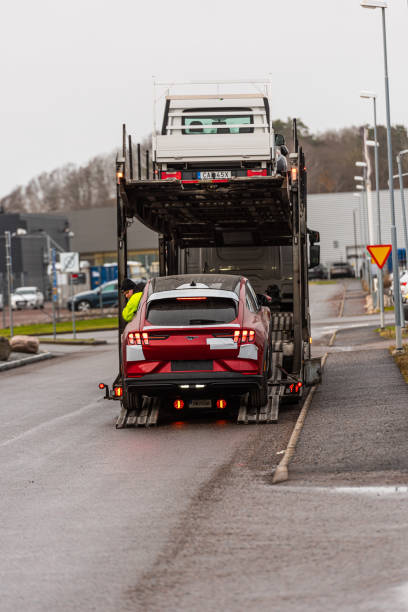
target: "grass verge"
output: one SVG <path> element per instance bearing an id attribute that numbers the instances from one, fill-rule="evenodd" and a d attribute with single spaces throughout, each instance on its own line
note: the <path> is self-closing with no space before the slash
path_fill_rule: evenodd
<path id="1" fill-rule="evenodd" d="M 102 318 L 76 321 L 76 332 L 98 331 L 116 329 L 118 328 L 118 321 L 117 317 L 106 317 Z M 47 335 L 53 333 L 53 327 L 52 323 L 41 323 L 39 324 L 35 324 L 15 326 L 14 329 L 14 335 Z M 72 321 L 66 322 L 57 322 L 56 327 L 56 333 L 67 333 L 72 332 Z M 0 336 L 10 337 L 10 328 L 0 329 Z"/>
<path id="2" fill-rule="evenodd" d="M 382 337 L 388 339 L 395 339 L 395 326 L 387 326 L 382 331 L 380 327 L 374 330 Z M 404 338 L 408 338 L 408 331 L 404 329 L 402 329 L 402 337 Z"/>
<path id="3" fill-rule="evenodd" d="M 335 280 L 326 280 L 323 279 L 319 280 L 311 280 L 310 279 L 309 284 L 314 285 L 326 285 L 335 284 L 338 282 Z"/>
<path id="4" fill-rule="evenodd" d="M 406 383 L 408 383 L 408 344 L 404 344 L 402 348 L 403 348 L 403 352 L 394 356 L 395 361 L 399 368 L 403 376 Z M 389 349 L 391 354 L 395 348 L 394 346 Z"/>

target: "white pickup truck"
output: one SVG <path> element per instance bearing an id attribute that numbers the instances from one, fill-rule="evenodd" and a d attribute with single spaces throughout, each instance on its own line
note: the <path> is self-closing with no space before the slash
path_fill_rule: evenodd
<path id="1" fill-rule="evenodd" d="M 195 182 L 201 180 L 226 180 L 236 177 L 271 176 L 286 172 L 287 168 L 285 157 L 288 153 L 283 136 L 274 133 L 271 119 L 267 84 L 264 92 L 203 94 L 197 93 L 172 94 L 171 87 L 166 91 L 163 122 L 160 132 L 157 128 L 153 134 L 153 158 L 159 179 L 178 179 L 184 181 Z"/>

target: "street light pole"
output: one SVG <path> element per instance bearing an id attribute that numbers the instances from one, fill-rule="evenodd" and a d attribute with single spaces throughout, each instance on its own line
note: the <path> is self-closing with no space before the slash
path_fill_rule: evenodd
<path id="1" fill-rule="evenodd" d="M 397 236 L 395 218 L 395 212 L 393 182 L 392 157 L 391 120 L 388 71 L 385 10 L 387 7 L 387 2 L 380 0 L 361 0 L 360 5 L 364 8 L 368 8 L 372 9 L 381 8 L 382 18 L 383 47 L 384 61 L 385 96 L 386 100 L 387 134 L 388 161 L 389 181 L 389 189 L 391 208 L 391 231 L 392 255 L 394 286 L 394 304 L 396 344 L 396 352 L 402 352 L 401 314 L 399 306 L 401 300 L 400 295 L 398 258 Z"/>
<path id="2" fill-rule="evenodd" d="M 6 259 L 7 285 L 8 298 L 9 312 L 9 318 L 10 338 L 14 336 L 13 322 L 12 299 L 11 300 L 12 290 L 12 267 L 11 244 L 11 232 L 6 230 L 5 235 Z"/>
<path id="3" fill-rule="evenodd" d="M 407 154 L 408 150 L 400 151 L 396 157 L 398 168 L 399 182 L 400 188 L 400 192 L 402 211 L 403 222 L 404 236 L 406 256 L 406 269 L 408 269 L 408 238 L 407 225 L 405 203 L 403 182 L 402 165 L 402 161 L 401 159 L 402 155 Z"/>
<path id="4" fill-rule="evenodd" d="M 382 244 L 381 219 L 379 185 L 379 170 L 378 147 L 379 145 L 377 137 L 377 124 L 376 101 L 376 94 L 369 92 L 362 92 L 360 95 L 361 98 L 373 99 L 374 129 L 374 140 L 375 162 L 376 197 L 377 203 L 377 238 L 378 244 Z M 384 329 L 385 325 L 384 304 L 383 275 L 382 268 L 377 267 L 378 288 L 380 311 L 380 328 Z"/>

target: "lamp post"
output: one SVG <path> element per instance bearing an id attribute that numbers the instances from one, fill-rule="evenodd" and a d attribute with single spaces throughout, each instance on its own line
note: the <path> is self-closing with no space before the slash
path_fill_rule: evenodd
<path id="1" fill-rule="evenodd" d="M 378 244 L 382 244 L 381 223 L 380 203 L 379 184 L 379 171 L 378 148 L 379 145 L 377 135 L 376 93 L 366 91 L 360 92 L 360 97 L 364 99 L 371 99 L 373 102 L 374 136 L 374 141 L 368 141 L 365 143 L 369 146 L 374 146 L 376 191 L 377 211 L 377 240 Z M 377 274 L 378 282 L 378 287 L 380 310 L 380 325 L 381 329 L 384 329 L 384 302 L 383 279 L 382 269 L 378 268 Z"/>
<path id="2" fill-rule="evenodd" d="M 362 199 L 362 195 L 363 185 L 356 185 L 356 189 L 359 190 L 353 194 L 353 196 L 359 198 L 359 205 L 360 227 L 360 240 L 363 247 L 362 252 L 362 265 L 363 275 L 365 280 L 368 286 L 368 273 L 366 263 L 366 250 L 364 246 L 366 242 L 366 231 L 364 215 L 364 209 Z"/>
<path id="3" fill-rule="evenodd" d="M 384 69 L 385 89 L 387 128 L 388 165 L 389 177 L 389 189 L 391 208 L 391 233 L 394 288 L 394 300 L 395 306 L 394 310 L 395 316 L 396 352 L 402 352 L 401 316 L 399 307 L 400 301 L 400 294 L 399 275 L 397 238 L 395 218 L 394 193 L 393 186 L 392 153 L 391 127 L 390 106 L 387 51 L 385 11 L 388 3 L 384 0 L 361 0 L 360 4 L 363 8 L 374 9 L 380 8 L 382 16 L 383 49 L 384 59 Z"/>
<path id="4" fill-rule="evenodd" d="M 366 255 L 366 246 L 373 243 L 372 237 L 370 234 L 370 227 L 368 211 L 367 181 L 367 163 L 359 161 L 355 162 L 355 166 L 363 169 L 363 176 L 354 176 L 354 181 L 361 181 L 362 184 L 356 185 L 356 189 L 361 190 L 363 195 L 363 211 L 365 234 L 365 246 L 364 250 L 365 254 L 366 272 L 366 281 L 368 285 L 369 292 L 372 296 L 372 281 L 371 264 Z"/>

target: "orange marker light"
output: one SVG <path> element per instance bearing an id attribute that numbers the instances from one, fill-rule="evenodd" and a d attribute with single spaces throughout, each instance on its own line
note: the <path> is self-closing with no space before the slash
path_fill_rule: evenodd
<path id="1" fill-rule="evenodd" d="M 292 168 L 291 169 L 291 176 L 292 182 L 295 182 L 297 179 L 298 171 L 296 167 Z"/>
<path id="2" fill-rule="evenodd" d="M 176 410 L 180 410 L 183 409 L 184 405 L 184 401 L 180 399 L 178 399 L 174 401 L 173 405 Z"/>
<path id="3" fill-rule="evenodd" d="M 105 388 L 105 384 L 103 383 L 99 383 L 99 387 L 100 389 L 104 389 Z"/>

